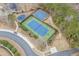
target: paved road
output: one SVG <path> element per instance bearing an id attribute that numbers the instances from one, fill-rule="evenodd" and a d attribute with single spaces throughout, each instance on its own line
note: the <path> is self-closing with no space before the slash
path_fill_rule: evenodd
<path id="1" fill-rule="evenodd" d="M 35 54 L 28 44 L 24 41 L 26 40 L 24 40 L 20 37 L 15 34 L 9 32 L 1 31 L 0 32 L 0 36 L 4 36 L 9 38 L 13 40 L 17 43 L 22 47 L 24 51 L 27 56 L 37 56 L 37 54 Z"/>
<path id="2" fill-rule="evenodd" d="M 52 56 L 73 56 L 71 55 L 77 52 L 79 53 L 79 48 L 71 48 L 73 49 L 62 51 L 58 52 L 51 55 Z"/>
<path id="3" fill-rule="evenodd" d="M 0 31 L 0 36 L 8 37 L 9 38 L 13 40 L 17 43 L 22 47 L 24 51 L 27 56 L 37 56 L 37 53 L 36 55 L 30 47 L 25 40 L 22 40 L 24 39 L 15 34 L 8 32 L 4 31 Z M 55 53 L 50 55 L 51 56 L 71 56 L 73 53 L 78 52 L 79 52 L 79 48 L 74 48 L 72 49 L 60 52 Z"/>

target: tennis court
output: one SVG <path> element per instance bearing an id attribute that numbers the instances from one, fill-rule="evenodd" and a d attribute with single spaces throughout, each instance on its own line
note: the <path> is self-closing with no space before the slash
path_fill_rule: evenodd
<path id="1" fill-rule="evenodd" d="M 47 13 L 44 11 L 40 9 L 38 10 L 34 13 L 33 12 L 33 16 L 37 18 L 42 21 L 43 21 L 48 17 L 48 13 Z"/>
<path id="2" fill-rule="evenodd" d="M 28 23 L 28 26 L 35 31 L 41 36 L 45 36 L 45 35 L 48 31 L 49 30 L 34 20 L 32 20 L 32 21 Z"/>
<path id="3" fill-rule="evenodd" d="M 25 21 L 21 23 L 23 27 L 24 27 L 30 31 L 35 35 L 39 37 L 40 39 L 40 37 L 45 39 L 48 40 L 55 32 L 55 30 L 54 29 L 50 27 L 46 24 L 42 22 L 38 19 L 32 16 L 30 16 L 30 17 L 25 20 Z"/>
<path id="4" fill-rule="evenodd" d="M 25 21 L 26 15 L 21 15 L 17 17 L 17 20 L 20 22 L 22 22 L 24 19 Z"/>

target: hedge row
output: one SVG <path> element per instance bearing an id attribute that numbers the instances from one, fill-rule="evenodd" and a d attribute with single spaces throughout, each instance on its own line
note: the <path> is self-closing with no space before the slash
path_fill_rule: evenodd
<path id="1" fill-rule="evenodd" d="M 9 41 L 4 40 L 0 40 L 0 44 L 1 44 L 11 50 L 15 57 L 16 56 L 20 56 L 20 54 L 15 47 L 8 42 Z"/>

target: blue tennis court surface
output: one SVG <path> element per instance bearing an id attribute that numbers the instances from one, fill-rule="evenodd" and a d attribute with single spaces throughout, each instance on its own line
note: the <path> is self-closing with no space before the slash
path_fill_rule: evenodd
<path id="1" fill-rule="evenodd" d="M 30 17 L 26 19 L 26 20 L 21 23 L 21 24 L 24 28 L 25 29 L 27 30 L 28 29 L 31 33 L 32 31 L 32 35 L 33 34 L 39 38 L 41 38 L 39 37 L 46 39 L 44 40 L 48 40 L 51 36 L 52 38 L 52 34 L 53 36 L 55 32 L 55 28 L 54 30 L 53 28 L 48 26 L 48 25 L 41 21 L 39 21 L 39 19 L 33 16 L 30 16 Z"/>
<path id="2" fill-rule="evenodd" d="M 23 21 L 26 17 L 25 15 L 21 15 L 17 17 L 17 18 L 19 22 Z"/>
<path id="3" fill-rule="evenodd" d="M 48 31 L 48 29 L 41 25 L 41 24 L 34 20 L 30 21 L 30 23 L 29 21 L 28 26 L 36 32 L 41 36 L 45 36 Z"/>
<path id="4" fill-rule="evenodd" d="M 34 13 L 33 12 L 33 16 L 34 16 L 40 20 L 43 21 L 48 17 L 48 14 L 44 11 L 40 9 L 38 10 Z"/>
<path id="5" fill-rule="evenodd" d="M 33 30 L 37 29 L 38 26 L 39 28 L 40 23 L 39 25 L 36 21 L 32 20 L 32 21 L 28 23 L 28 27 L 29 25 Z"/>
<path id="6" fill-rule="evenodd" d="M 42 36 L 45 36 L 47 34 L 48 30 L 48 29 L 42 26 L 38 27 L 39 28 L 35 31 L 38 33 Z"/>

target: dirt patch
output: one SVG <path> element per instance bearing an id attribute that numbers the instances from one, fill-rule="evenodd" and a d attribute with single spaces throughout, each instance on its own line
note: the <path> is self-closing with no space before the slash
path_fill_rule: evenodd
<path id="1" fill-rule="evenodd" d="M 10 53 L 5 49 L 1 47 L 0 48 L 0 56 L 10 56 Z"/>
<path id="2" fill-rule="evenodd" d="M 61 34 L 57 34 L 53 41 L 52 40 L 52 45 L 51 43 L 52 47 L 56 47 L 59 51 L 62 51 L 70 49 L 70 47 L 65 37 L 64 38 Z"/>
<path id="3" fill-rule="evenodd" d="M 56 50 L 62 51 L 70 49 L 69 43 L 68 43 L 66 39 L 62 34 L 59 28 L 55 25 L 51 16 L 47 19 L 49 19 L 49 22 L 48 22 L 52 27 L 56 29 L 58 33 L 56 34 L 54 38 L 52 38 L 51 47 L 56 47 L 58 49 Z"/>

